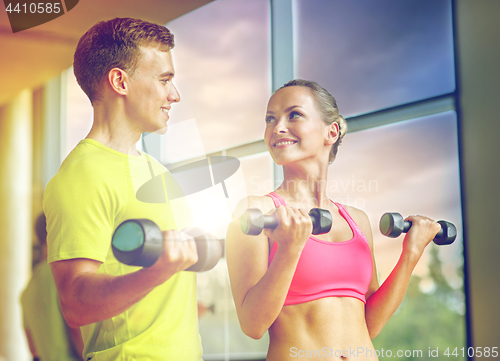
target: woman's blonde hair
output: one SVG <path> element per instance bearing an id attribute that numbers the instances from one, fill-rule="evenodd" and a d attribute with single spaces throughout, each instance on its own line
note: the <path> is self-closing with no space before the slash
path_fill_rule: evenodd
<path id="1" fill-rule="evenodd" d="M 294 79 L 283 85 L 280 89 L 291 86 L 303 86 L 309 88 L 314 97 L 316 104 L 322 115 L 323 121 L 327 124 L 338 123 L 340 132 L 338 140 L 332 146 L 329 157 L 329 163 L 331 163 L 335 160 L 339 145 L 341 144 L 343 138 L 347 132 L 347 122 L 339 113 L 337 104 L 335 98 L 325 89 L 316 82 L 300 79 Z"/>

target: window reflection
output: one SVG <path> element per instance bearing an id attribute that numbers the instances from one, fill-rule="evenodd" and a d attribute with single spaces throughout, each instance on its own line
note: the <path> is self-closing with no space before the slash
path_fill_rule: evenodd
<path id="1" fill-rule="evenodd" d="M 242 165 L 247 193 L 249 195 L 257 195 L 262 196 L 274 190 L 273 171 L 273 161 L 269 153 L 266 152 L 250 156 L 243 158 Z"/>
<path id="2" fill-rule="evenodd" d="M 226 260 L 222 259 L 214 269 L 208 272 L 198 274 L 198 296 L 200 331 L 204 352 L 204 360 L 221 360 L 226 359 L 227 355 L 231 355 L 231 359 L 265 359 L 269 342 L 267 333 L 261 340 L 254 340 L 244 335 L 240 327 L 230 289 Z M 228 178 L 228 194 L 243 182 L 243 188 L 248 195 L 263 195 L 273 190 L 272 158 L 267 152 L 240 158 L 242 172 L 244 176 L 239 181 Z M 225 237 L 225 233 L 221 237 Z"/>

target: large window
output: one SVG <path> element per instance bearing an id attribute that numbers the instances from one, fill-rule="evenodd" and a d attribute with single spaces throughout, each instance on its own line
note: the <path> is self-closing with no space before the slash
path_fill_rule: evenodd
<path id="1" fill-rule="evenodd" d="M 442 352 L 466 346 L 465 325 L 464 265 L 458 151 L 451 0 L 420 1 L 416 0 L 216 0 L 167 24 L 175 35 L 176 43 L 173 58 L 176 75 L 174 81 L 181 95 L 181 103 L 173 105 L 167 135 L 158 137 L 157 147 L 147 148 L 170 169 L 214 155 L 227 155 L 239 160 L 239 170 L 225 182 L 226 190 L 220 183 L 187 198 L 196 209 L 195 219 L 223 240 L 232 210 L 239 199 L 250 194 L 263 195 L 274 189 L 281 176 L 267 152 L 263 139 L 265 110 L 272 88 L 274 70 L 286 63 L 282 57 L 294 53 L 289 77 L 316 80 L 336 97 L 341 114 L 346 117 L 350 129 L 339 149 L 338 157 L 329 169 L 328 194 L 333 200 L 360 208 L 368 214 L 372 226 L 379 281 L 383 282 L 392 270 L 400 254 L 402 237 L 393 239 L 379 235 L 378 222 L 384 211 L 398 212 L 404 215 L 423 214 L 435 219 L 444 219 L 456 224 L 458 231 L 457 241 L 451 246 L 429 246 L 415 271 L 404 303 L 374 341 L 376 349 L 407 350 L 423 350 L 425 355 L 437 347 Z M 214 270 L 198 275 L 200 331 L 206 360 L 264 360 L 268 344 L 267 335 L 257 342 L 241 333 L 231 295 L 226 264 L 224 258 Z M 80 92 L 68 71 L 67 142 L 69 151 L 90 129 L 91 110 L 87 100 Z M 293 51 L 273 54 L 274 45 L 286 46 L 277 35 L 289 30 L 274 28 L 292 23 Z M 285 14 L 274 13 L 288 7 L 293 11 Z"/>

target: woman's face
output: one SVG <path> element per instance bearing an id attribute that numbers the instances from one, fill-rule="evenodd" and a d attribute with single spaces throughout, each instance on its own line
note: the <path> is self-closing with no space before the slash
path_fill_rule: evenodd
<path id="1" fill-rule="evenodd" d="M 269 101 L 266 116 L 266 126 L 264 138 L 271 155 L 278 165 L 282 165 L 308 159 L 328 160 L 328 156 L 331 144 L 328 140 L 331 136 L 330 127 L 323 120 L 320 112 L 315 103 L 311 90 L 303 86 L 291 86 L 278 90 Z"/>

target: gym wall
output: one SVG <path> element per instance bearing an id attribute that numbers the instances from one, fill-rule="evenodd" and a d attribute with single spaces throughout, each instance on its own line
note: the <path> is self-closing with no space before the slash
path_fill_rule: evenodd
<path id="1" fill-rule="evenodd" d="M 498 138 L 500 131 L 499 113 L 500 81 L 499 73 L 500 51 L 498 40 L 500 36 L 500 24 L 498 20 L 500 13 L 500 2 L 487 0 L 472 1 L 468 0 L 456 0 L 455 5 L 456 33 L 460 106 L 461 110 L 459 122 L 462 175 L 462 191 L 464 206 L 465 241 L 468 283 L 468 309 L 470 317 L 469 329 L 473 347 L 500 347 L 500 310 L 498 306 L 500 291 L 498 276 L 500 272 L 500 245 L 495 227 L 498 220 L 498 213 L 500 174 L 498 156 L 500 149 Z M 474 359 L 489 359 L 485 356 Z"/>

